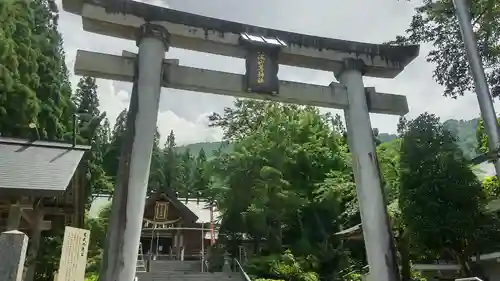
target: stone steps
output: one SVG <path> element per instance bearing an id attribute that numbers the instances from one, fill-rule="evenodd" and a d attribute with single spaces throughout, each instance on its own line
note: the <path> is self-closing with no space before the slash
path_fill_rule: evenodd
<path id="1" fill-rule="evenodd" d="M 209 272 L 201 272 L 201 261 L 155 260 L 151 260 L 149 266 L 149 272 L 136 272 L 136 275 L 139 281 L 242 281 L 241 275 L 239 273 L 227 272 L 217 272 L 213 273 Z"/>
<path id="2" fill-rule="evenodd" d="M 236 273 L 228 273 L 218 272 L 214 273 L 206 272 L 200 272 L 196 273 L 190 272 L 191 273 L 183 272 L 137 272 L 138 281 L 240 281 L 242 280 L 240 275 Z"/>
<path id="3" fill-rule="evenodd" d="M 149 271 L 152 272 L 201 272 L 201 261 L 180 261 L 176 260 L 172 261 L 166 260 L 153 260 L 149 262 Z"/>

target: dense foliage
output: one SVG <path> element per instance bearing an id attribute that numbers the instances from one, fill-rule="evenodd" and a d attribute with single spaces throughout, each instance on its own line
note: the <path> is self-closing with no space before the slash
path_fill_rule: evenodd
<path id="1" fill-rule="evenodd" d="M 438 83 L 445 87 L 444 95 L 456 98 L 465 92 L 474 89 L 474 85 L 466 55 L 457 19 L 455 15 L 452 0 L 422 0 L 416 11 L 404 36 L 400 36 L 392 43 L 405 44 L 416 44 L 427 43 L 433 46 L 426 59 L 435 64 L 434 77 Z M 493 96 L 500 96 L 500 21 L 500 2 L 493 0 L 471 0 L 472 23 L 478 42 L 478 47 Z"/>
<path id="2" fill-rule="evenodd" d="M 329 116 L 322 116 L 314 108 L 253 101 L 237 101 L 236 107 L 213 121 L 225 129 L 227 139 L 233 141 L 234 148 L 232 152 L 220 155 L 214 162 L 214 176 L 221 180 L 218 186 L 212 186 L 217 203 L 224 214 L 220 231 L 225 233 L 231 245 L 242 239 L 241 233 L 247 234 L 253 242 L 255 252 L 267 255 L 281 254 L 284 247 L 301 256 L 316 253 L 318 271 L 326 277 L 335 274 L 328 269 L 338 266 L 342 259 L 339 241 L 332 236 L 343 222 L 338 220 L 342 215 L 348 202 L 342 202 L 341 193 L 353 186 L 346 145 L 343 141 L 342 133 L 332 129 Z M 343 220 L 347 221 L 353 219 L 349 213 Z M 237 250 L 230 247 L 230 253 Z M 241 131 L 231 131 L 238 127 Z"/>
<path id="3" fill-rule="evenodd" d="M 65 63 L 61 37 L 57 30 L 57 8 L 54 2 L 49 0 L 19 1 L 10 0 L 0 2 L 0 22 L 1 26 L 0 37 L 0 92 L 0 131 L 7 136 L 14 136 L 33 137 L 47 139 L 61 139 L 69 136 L 65 133 L 71 130 L 71 116 L 74 109 L 71 102 L 71 90 Z"/>
<path id="4" fill-rule="evenodd" d="M 316 281 L 321 280 L 360 280 L 367 271 L 363 240 L 342 240 L 334 233 L 361 223 L 350 156 L 345 137 L 345 130 L 339 117 L 320 113 L 317 108 L 258 101 L 237 100 L 232 107 L 210 117 L 211 124 L 225 131 L 222 143 L 199 144 L 177 148 L 174 131 L 164 138 L 164 143 L 156 132 L 148 188 L 149 194 L 165 191 L 174 191 L 181 197 L 201 197 L 215 202 L 222 214 L 219 239 L 213 251 L 213 270 L 217 270 L 222 253 L 226 251 L 237 257 L 239 246 L 246 246 L 249 255 L 246 267 L 248 273 L 258 280 Z M 500 193 L 497 177 L 488 177 L 481 184 L 467 162 L 479 152 L 485 152 L 487 140 L 482 122 L 477 119 L 466 121 L 449 120 L 443 123 L 433 115 L 425 113 L 412 120 L 401 119 L 398 135 L 374 132 L 383 184 L 403 281 L 416 280 L 421 277 L 410 269 L 413 263 L 438 259 L 450 259 L 460 265 L 462 275 L 482 275 L 481 269 L 468 258 L 498 246 L 499 223 L 496 216 L 485 212 L 485 204 Z M 83 76 L 72 94 L 65 64 L 61 38 L 57 30 L 58 10 L 53 0 L 0 0 L 0 134 L 4 136 L 70 141 L 75 130 L 78 143 L 91 145 L 92 150 L 84 156 L 88 208 L 97 195 L 111 195 L 115 186 L 121 145 L 124 137 L 127 109 L 119 114 L 112 129 L 105 114 L 99 110 L 98 90 L 95 79 Z M 451 0 L 424 1 L 413 19 L 405 37 L 398 38 L 398 43 L 433 43 L 434 49 L 429 55 L 429 61 L 436 63 L 435 79 L 445 86 L 445 94 L 454 97 L 473 87 L 459 38 L 458 27 L 451 11 Z M 498 41 L 499 5 L 494 0 L 475 0 L 473 4 L 474 19 L 489 80 L 495 95 L 499 95 Z M 109 205 L 95 217 L 87 216 L 84 226 L 92 231 L 87 270 L 88 280 L 97 280 L 109 214 Z M 62 228 L 44 232 L 37 267 L 36 281 L 52 280 L 58 265 L 62 238 Z"/>
<path id="5" fill-rule="evenodd" d="M 485 212 L 486 195 L 480 182 L 470 168 L 461 151 L 455 142 L 454 136 L 439 123 L 439 119 L 432 115 L 422 114 L 417 118 L 401 126 L 402 140 L 400 159 L 400 188 L 399 205 L 401 209 L 403 221 L 411 231 L 415 243 L 422 245 L 436 256 L 447 255 L 460 264 L 464 275 L 469 276 L 473 273 L 468 261 L 470 256 L 486 251 L 497 240 L 498 224 L 495 217 Z"/>
<path id="6" fill-rule="evenodd" d="M 485 151 L 478 150 L 478 141 L 480 142 L 476 135 L 479 123 L 479 118 L 475 118 L 470 120 L 462 120 L 450 119 L 443 122 L 443 126 L 448 130 L 456 137 L 456 141 L 467 159 L 471 159 L 477 156 L 479 152 L 484 153 Z M 223 142 L 202 142 L 178 147 L 177 150 L 182 152 L 188 149 L 191 151 L 198 151 L 202 149 L 206 152 L 209 159 L 215 156 L 213 152 L 220 150 L 219 148 L 224 152 L 230 152 L 233 148 L 233 144 L 229 143 L 222 146 Z M 398 138 L 397 134 L 383 133 L 379 133 L 377 138 L 381 143 L 390 142 Z"/>

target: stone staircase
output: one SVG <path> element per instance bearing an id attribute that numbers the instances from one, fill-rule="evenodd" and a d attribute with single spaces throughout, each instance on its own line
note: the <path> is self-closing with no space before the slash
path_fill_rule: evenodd
<path id="1" fill-rule="evenodd" d="M 151 260 L 149 263 L 149 271 L 158 273 L 173 272 L 196 272 L 201 273 L 201 269 L 202 261 L 192 261 L 170 260 Z"/>
<path id="2" fill-rule="evenodd" d="M 137 272 L 138 281 L 241 281 L 242 279 L 240 275 L 236 273 L 230 273 L 218 272 L 214 273 L 206 272 L 168 272 Z"/>
<path id="3" fill-rule="evenodd" d="M 137 272 L 136 274 L 139 281 L 244 281 L 240 273 L 238 272 L 217 272 L 213 273 L 209 272 L 201 272 L 201 261 L 189 261 L 167 260 L 157 260 L 155 261 L 150 261 L 149 268 L 149 272 Z"/>

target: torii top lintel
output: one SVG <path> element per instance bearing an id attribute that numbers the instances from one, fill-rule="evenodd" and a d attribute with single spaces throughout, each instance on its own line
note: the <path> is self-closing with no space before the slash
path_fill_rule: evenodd
<path id="1" fill-rule="evenodd" d="M 119 14 L 106 11 L 107 1 L 99 0 L 63 0 L 63 7 L 65 11 L 82 16 L 84 30 L 111 36 L 128 39 L 135 39 L 135 30 L 141 23 L 152 22 L 164 25 L 171 35 L 170 46 L 204 52 L 241 58 L 245 56 L 245 49 L 238 44 L 239 34 L 245 33 L 278 38 L 284 41 L 289 45 L 280 54 L 279 63 L 288 65 L 330 71 L 339 71 L 343 58 L 359 58 L 363 60 L 366 66 L 366 76 L 392 78 L 398 75 L 419 53 L 419 45 L 399 46 L 356 42 L 288 32 L 223 20 L 151 5 L 140 2 L 125 0 L 121 6 Z"/>

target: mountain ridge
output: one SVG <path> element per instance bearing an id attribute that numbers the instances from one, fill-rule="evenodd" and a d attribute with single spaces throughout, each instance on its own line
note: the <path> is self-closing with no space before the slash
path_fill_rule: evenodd
<path id="1" fill-rule="evenodd" d="M 464 153 L 466 158 L 471 159 L 477 156 L 476 148 L 477 146 L 476 131 L 479 120 L 479 118 L 475 118 L 470 120 L 456 119 L 448 119 L 442 123 L 445 128 L 455 135 L 457 139 L 457 143 Z M 221 141 L 217 142 L 202 142 L 184 145 L 176 147 L 177 153 L 184 153 L 188 149 L 192 154 L 197 155 L 200 150 L 203 149 L 207 157 L 209 158 L 214 156 L 214 151 L 217 151 L 221 147 L 222 143 Z M 388 142 L 397 138 L 397 134 L 387 133 L 379 133 L 378 137 L 381 142 Z M 232 144 L 223 146 L 222 151 L 228 152 L 232 150 Z"/>

